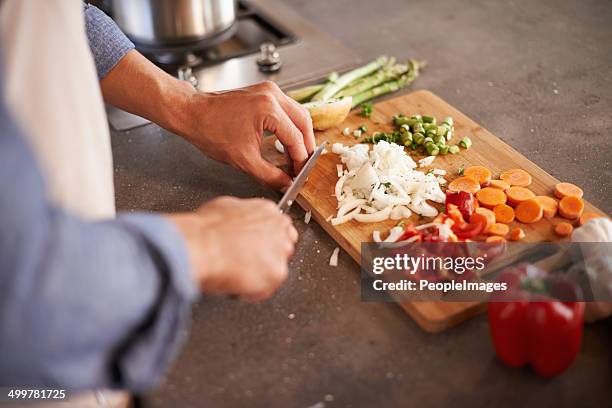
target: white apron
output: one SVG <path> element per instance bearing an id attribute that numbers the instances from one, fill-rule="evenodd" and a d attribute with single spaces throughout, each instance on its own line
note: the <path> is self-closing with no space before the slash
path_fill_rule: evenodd
<path id="1" fill-rule="evenodd" d="M 57 204 L 89 219 L 111 218 L 115 214 L 112 159 L 109 132 L 101 93 L 93 60 L 86 37 L 82 2 L 78 0 L 2 0 L 0 4 L 0 31 L 3 57 L 5 90 L 9 109 L 25 134 L 45 175 L 50 199 Z"/>

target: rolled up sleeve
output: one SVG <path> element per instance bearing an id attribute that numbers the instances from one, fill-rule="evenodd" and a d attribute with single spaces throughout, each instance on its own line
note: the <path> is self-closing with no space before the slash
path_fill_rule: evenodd
<path id="1" fill-rule="evenodd" d="M 88 40 L 94 59 L 99 80 L 104 78 L 127 53 L 134 48 L 134 44 L 129 40 L 112 19 L 95 6 L 89 5 L 84 5 L 85 27 Z"/>
<path id="2" fill-rule="evenodd" d="M 158 382 L 185 336 L 190 317 L 190 305 L 198 297 L 198 290 L 190 275 L 188 256 L 183 240 L 173 225 L 164 218 L 153 214 L 132 214 L 101 222 L 87 222 L 49 203 L 45 196 L 44 181 L 33 156 L 0 100 L 0 244 L 0 385 L 59 386 L 76 391 L 98 387 L 124 388 L 137 391 L 150 387 Z"/>

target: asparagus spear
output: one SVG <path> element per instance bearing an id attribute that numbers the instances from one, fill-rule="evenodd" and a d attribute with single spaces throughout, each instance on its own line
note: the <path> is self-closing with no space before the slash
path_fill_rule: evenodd
<path id="1" fill-rule="evenodd" d="M 312 98 L 312 101 L 318 101 L 330 99 L 337 93 L 343 89 L 352 82 L 369 74 L 377 70 L 387 63 L 388 59 L 386 56 L 382 56 L 363 66 L 350 71 L 338 77 L 336 81 L 329 83 Z"/>
<path id="2" fill-rule="evenodd" d="M 314 84 L 316 85 L 305 86 L 307 87 L 300 88 L 286 92 L 287 95 L 298 102 L 309 102 L 310 98 L 322 89 L 326 84 Z"/>
<path id="3" fill-rule="evenodd" d="M 380 85 L 365 91 L 359 94 L 352 96 L 352 106 L 353 108 L 362 103 L 373 98 L 393 92 L 405 87 L 412 83 L 416 77 L 418 77 L 420 68 L 425 66 L 425 62 L 421 61 L 409 60 L 409 69 L 407 73 L 399 77 L 398 79 L 386 82 Z"/>
<path id="4" fill-rule="evenodd" d="M 371 75 L 363 78 L 352 85 L 346 88 L 336 95 L 334 97 L 350 96 L 354 96 L 383 83 L 399 78 L 403 74 L 407 73 L 409 69 L 408 65 L 403 64 L 399 64 L 386 69 L 382 69 Z"/>

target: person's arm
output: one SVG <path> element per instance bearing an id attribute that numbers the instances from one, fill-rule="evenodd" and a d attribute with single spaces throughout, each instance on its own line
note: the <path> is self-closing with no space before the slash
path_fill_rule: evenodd
<path id="1" fill-rule="evenodd" d="M 204 153 L 212 158 L 229 164 L 254 176 L 261 182 L 275 188 L 285 187 L 291 183 L 289 176 L 262 158 L 260 151 L 264 129 L 275 133 L 285 147 L 295 164 L 295 171 L 299 170 L 315 147 L 315 142 L 311 119 L 307 110 L 286 95 L 273 82 L 265 82 L 249 87 L 225 92 L 207 93 L 197 91 L 192 86 L 169 75 L 157 67 L 133 49 L 133 45 L 123 34 L 110 18 L 92 5 L 85 8 L 87 35 L 98 71 L 103 95 L 107 102 L 129 112 L 142 116 L 187 139 Z"/>
<path id="2" fill-rule="evenodd" d="M 134 214 L 99 222 L 87 222 L 53 205 L 46 199 L 43 179 L 34 158 L 0 99 L 0 386 L 60 387 L 75 391 L 97 387 L 116 387 L 139 391 L 149 387 L 159 380 L 185 334 L 190 305 L 199 292 L 240 295 L 246 299 L 259 300 L 270 296 L 287 276 L 287 262 L 298 236 L 289 217 L 279 213 L 272 202 L 265 200 L 216 199 L 204 205 L 197 212 L 172 215 Z"/>

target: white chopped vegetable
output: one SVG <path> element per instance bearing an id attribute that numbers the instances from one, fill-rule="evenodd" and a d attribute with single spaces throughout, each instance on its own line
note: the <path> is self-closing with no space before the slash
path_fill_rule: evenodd
<path id="1" fill-rule="evenodd" d="M 304 223 L 309 224 L 310 221 L 312 216 L 312 212 L 310 210 L 305 213 Z"/>
<path id="2" fill-rule="evenodd" d="M 332 254 L 329 261 L 329 265 L 333 267 L 337 267 L 338 263 L 338 257 L 340 249 L 339 247 L 336 247 L 332 253 Z"/>
<path id="3" fill-rule="evenodd" d="M 362 131 L 359 129 L 357 129 L 353 131 L 353 136 L 356 138 L 360 137 L 362 135 Z"/>
<path id="4" fill-rule="evenodd" d="M 372 234 L 373 241 L 378 243 L 382 242 L 381 238 L 380 231 L 376 230 L 374 230 Z"/>
<path id="5" fill-rule="evenodd" d="M 347 126 L 342 132 L 342 133 L 344 136 L 348 136 L 350 134 L 350 130 Z"/>
<path id="6" fill-rule="evenodd" d="M 446 171 L 442 169 L 433 169 L 432 172 L 433 175 L 440 176 L 444 176 L 446 173 Z"/>
<path id="7" fill-rule="evenodd" d="M 368 144 L 358 144 L 348 147 L 336 142 L 332 147 L 332 152 L 339 155 L 342 163 L 347 167 L 340 174 L 333 193 L 338 201 L 338 213 L 331 223 L 337 225 L 354 219 L 359 222 L 378 222 L 390 218 L 396 220 L 409 217 L 414 212 L 423 216 L 434 217 L 439 213 L 428 201 L 445 203 L 445 195 L 439 185 L 445 181 L 438 170 L 438 176 L 432 170 L 429 174 L 416 170 L 417 166 L 401 145 L 381 141 L 370 150 Z"/>
<path id="8" fill-rule="evenodd" d="M 383 241 L 393 243 L 397 241 L 404 233 L 404 229 L 401 227 L 396 226 L 391 229 L 387 238 Z"/>
<path id="9" fill-rule="evenodd" d="M 343 173 L 344 173 L 343 168 L 344 167 L 340 164 L 339 164 L 335 167 L 337 167 L 337 174 L 339 178 L 342 177 Z"/>
<path id="10" fill-rule="evenodd" d="M 422 167 L 426 167 L 432 164 L 436 157 L 437 156 L 429 156 L 425 158 L 420 160 L 419 161 L 419 167 L 424 168 Z"/>
<path id="11" fill-rule="evenodd" d="M 284 147 L 281 142 L 280 142 L 277 138 L 274 143 L 274 145 L 277 151 L 281 153 L 284 153 Z"/>

